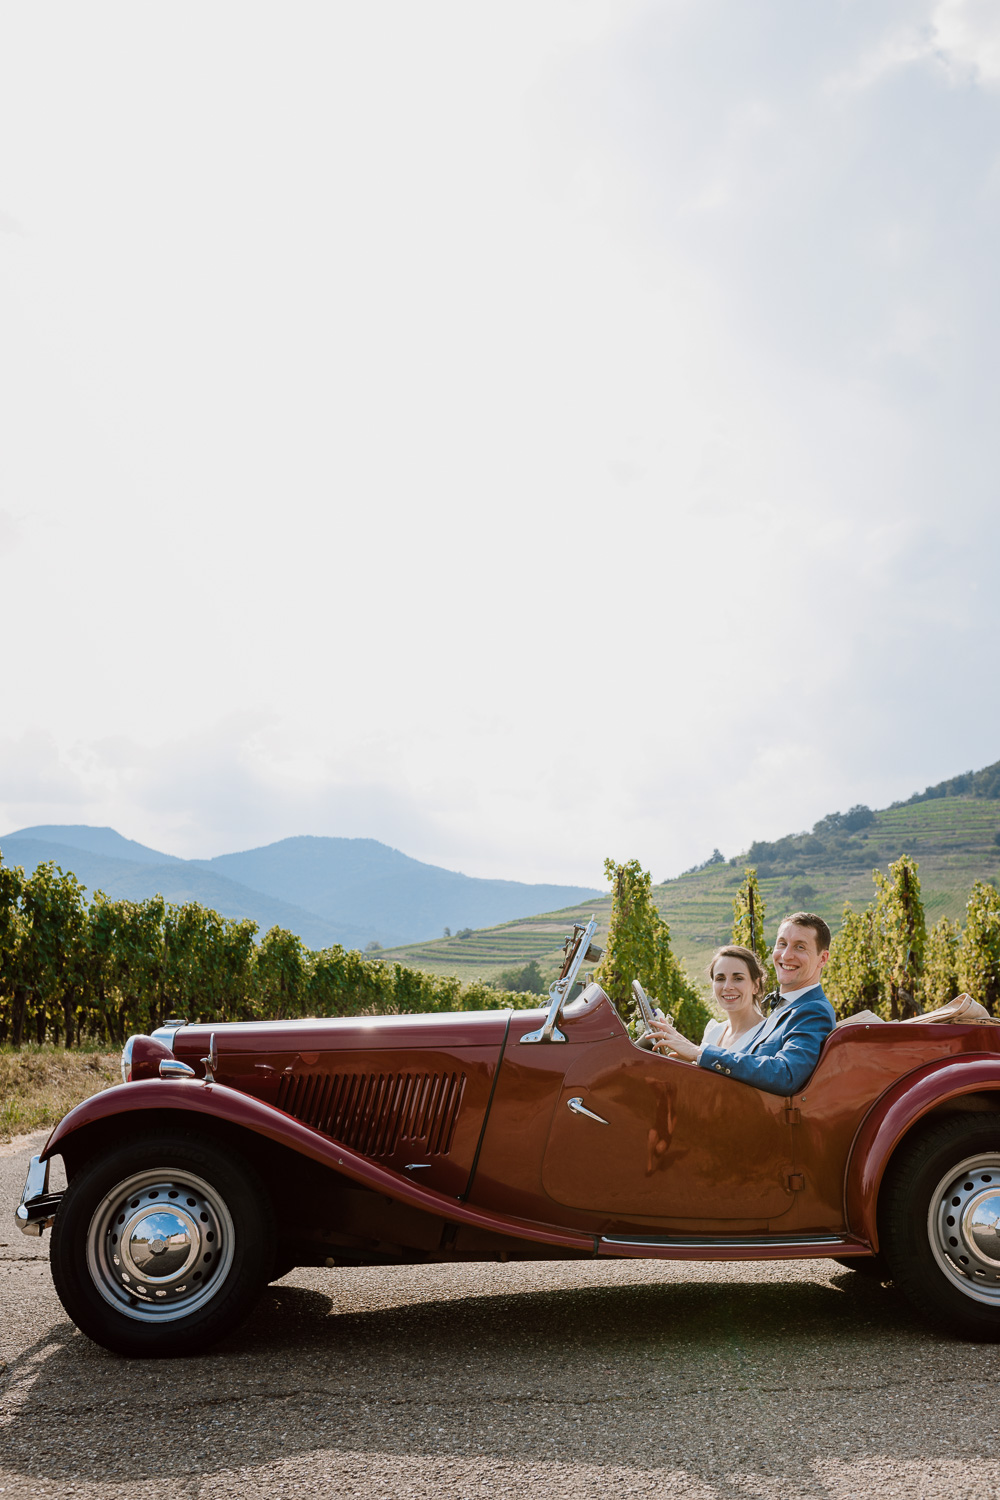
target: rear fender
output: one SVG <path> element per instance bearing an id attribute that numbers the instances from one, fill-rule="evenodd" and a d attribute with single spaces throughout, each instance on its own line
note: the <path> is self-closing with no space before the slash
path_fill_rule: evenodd
<path id="1" fill-rule="evenodd" d="M 971 1094 L 1000 1090 L 1000 1058 L 990 1053 L 944 1059 L 929 1064 L 900 1079 L 877 1100 L 857 1131 L 848 1163 L 845 1186 L 845 1215 L 850 1232 L 871 1243 L 874 1250 L 878 1250 L 877 1209 L 879 1191 L 888 1164 L 897 1147 L 920 1120 L 941 1106 Z"/>
<path id="2" fill-rule="evenodd" d="M 221 1084 L 187 1079 L 143 1081 L 120 1085 L 95 1095 L 68 1113 L 51 1134 L 41 1154 L 42 1161 L 73 1147 L 73 1137 L 102 1122 L 119 1122 L 123 1135 L 141 1129 L 143 1113 L 176 1111 L 178 1119 L 213 1117 L 250 1134 L 265 1137 L 333 1170 L 374 1191 L 450 1222 L 594 1255 L 596 1244 L 594 1236 L 477 1209 L 409 1180 L 319 1133 L 287 1114 L 259 1100 Z M 72 1154 L 85 1161 L 87 1154 L 85 1135 L 79 1137 L 82 1152 Z"/>

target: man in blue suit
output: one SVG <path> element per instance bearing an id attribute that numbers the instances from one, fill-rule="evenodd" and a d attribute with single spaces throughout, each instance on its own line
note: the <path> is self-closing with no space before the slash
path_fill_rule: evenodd
<path id="1" fill-rule="evenodd" d="M 666 1050 L 708 1069 L 778 1095 L 791 1095 L 803 1089 L 812 1073 L 825 1040 L 835 1026 L 835 1014 L 821 987 L 822 970 L 829 958 L 831 931 L 823 919 L 813 913 L 797 912 L 781 921 L 772 956 L 779 983 L 779 993 L 772 998 L 771 1012 L 743 1050 L 733 1050 L 707 1045 L 701 1047 L 684 1038 L 669 1022 L 659 1021 L 653 1024 L 658 1036 L 657 1050 Z"/>

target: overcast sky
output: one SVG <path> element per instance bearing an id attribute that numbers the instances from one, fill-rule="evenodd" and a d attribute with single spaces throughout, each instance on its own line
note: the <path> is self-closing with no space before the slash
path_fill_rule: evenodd
<path id="1" fill-rule="evenodd" d="M 90 3 L 0 4 L 0 558 L 5 626 L 0 711 L 0 831 L 42 822 L 99 823 L 178 855 L 207 856 L 300 833 L 370 836 L 468 874 L 601 883 L 603 856 L 639 857 L 658 879 L 861 801 L 877 806 L 1000 755 L 998 675 L 1000 484 L 1000 7 L 992 0 L 532 0 L 528 3 Z"/>

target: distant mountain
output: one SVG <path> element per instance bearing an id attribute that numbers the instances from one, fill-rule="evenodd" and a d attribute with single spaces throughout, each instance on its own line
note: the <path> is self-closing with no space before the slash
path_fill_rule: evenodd
<path id="1" fill-rule="evenodd" d="M 40 825 L 21 830 L 7 838 L 31 839 L 49 843 L 57 843 L 69 848 L 138 864 L 162 865 L 168 863 L 185 863 L 177 857 L 162 853 L 121 835 L 111 828 L 86 825 Z"/>
<path id="2" fill-rule="evenodd" d="M 28 829 L 0 840 L 0 852 L 8 865 L 22 865 L 29 874 L 42 862 L 50 859 L 65 871 L 72 871 L 91 893 L 99 889 L 114 899 L 142 900 L 157 894 L 174 903 L 197 901 L 230 918 L 252 918 L 263 932 L 276 925 L 296 932 L 309 947 L 324 947 L 337 940 L 352 948 L 377 940 L 374 929 L 341 924 L 336 927 L 308 911 L 228 879 L 199 864 L 164 855 L 155 862 L 111 857 L 63 842 L 50 842 L 36 836 L 42 830 Z M 75 830 L 51 829 L 46 831 L 70 836 Z M 121 839 L 122 846 L 132 842 Z"/>
<path id="3" fill-rule="evenodd" d="M 261 848 L 200 861 L 179 859 L 125 838 L 112 829 L 71 824 L 25 828 L 0 839 L 3 860 L 31 871 L 45 859 L 73 872 L 90 891 L 101 889 L 114 898 L 142 899 L 159 893 L 173 902 L 198 901 L 229 917 L 251 917 L 263 931 L 276 924 L 296 932 L 309 947 L 318 948 L 338 942 L 348 947 L 364 947 L 374 941 L 386 946 L 423 941 L 451 928 L 487 926 L 580 901 L 598 892 L 582 887 L 532 884 L 474 878 L 417 861 L 375 840 L 314 837 L 289 838 Z"/>
<path id="4" fill-rule="evenodd" d="M 331 921 L 372 925 L 387 936 L 379 940 L 390 943 L 413 941 L 396 935 L 405 927 L 439 937 L 444 928 L 480 927 L 573 903 L 600 893 L 590 888 L 513 882 L 470 877 L 415 860 L 375 840 L 301 836 L 287 839 L 255 850 L 216 857 L 207 866 L 260 891 L 289 900 Z"/>

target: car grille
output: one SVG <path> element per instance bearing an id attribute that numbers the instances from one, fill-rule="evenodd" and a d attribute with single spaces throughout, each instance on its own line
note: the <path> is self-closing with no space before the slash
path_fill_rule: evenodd
<path id="1" fill-rule="evenodd" d="M 401 1147 L 426 1155 L 446 1155 L 450 1149 L 466 1083 L 466 1074 L 343 1073 L 286 1075 L 281 1078 L 277 1104 L 284 1111 L 367 1156 L 390 1157 Z"/>

